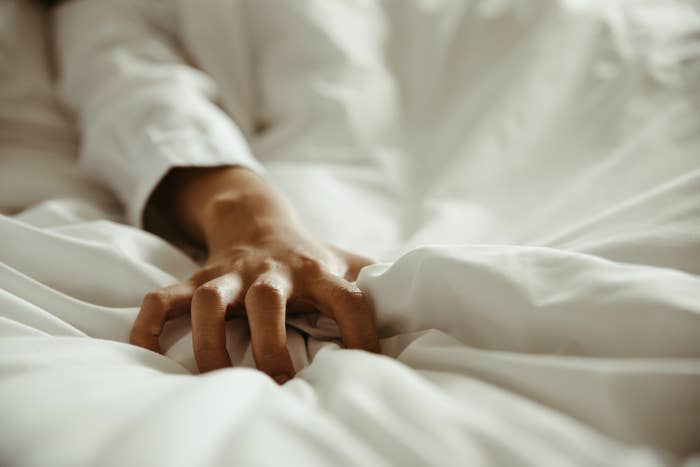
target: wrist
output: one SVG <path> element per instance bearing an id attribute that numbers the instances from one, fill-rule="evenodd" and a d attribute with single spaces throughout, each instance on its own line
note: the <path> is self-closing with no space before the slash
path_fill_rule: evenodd
<path id="1" fill-rule="evenodd" d="M 210 253 L 226 248 L 262 242 L 273 237 L 302 230 L 291 207 L 265 180 L 255 173 L 243 167 L 216 167 L 214 168 L 181 168 L 173 170 L 162 183 L 160 198 L 165 199 L 172 218 L 181 229 L 196 242 L 208 249 Z"/>

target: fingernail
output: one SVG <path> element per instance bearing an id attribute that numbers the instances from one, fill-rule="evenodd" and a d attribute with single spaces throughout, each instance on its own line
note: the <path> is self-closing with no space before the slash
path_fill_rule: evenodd
<path id="1" fill-rule="evenodd" d="M 280 385 L 282 385 L 288 381 L 289 381 L 290 378 L 285 374 L 281 374 L 274 377 L 272 378 Z"/>

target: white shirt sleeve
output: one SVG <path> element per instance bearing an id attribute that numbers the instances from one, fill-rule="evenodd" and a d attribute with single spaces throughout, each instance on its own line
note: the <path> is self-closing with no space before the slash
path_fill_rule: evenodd
<path id="1" fill-rule="evenodd" d="M 152 191 L 169 170 L 175 167 L 194 166 L 241 165 L 260 171 L 261 167 L 254 158 L 242 133 L 230 117 L 215 104 L 218 94 L 217 86 L 210 77 L 187 63 L 177 45 L 177 2 L 170 0 L 79 0 L 66 3 L 56 9 L 54 21 L 60 80 L 59 87 L 62 98 L 78 117 L 82 131 L 80 162 L 87 170 L 110 186 L 125 205 L 128 221 L 140 226 L 144 208 Z"/>

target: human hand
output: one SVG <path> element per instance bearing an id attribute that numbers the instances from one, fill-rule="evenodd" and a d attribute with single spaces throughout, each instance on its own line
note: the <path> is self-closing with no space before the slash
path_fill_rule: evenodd
<path id="1" fill-rule="evenodd" d="M 286 343 L 285 314 L 317 310 L 334 319 L 338 325 L 346 347 L 378 352 L 379 344 L 373 316 L 367 299 L 354 282 L 360 270 L 372 261 L 318 242 L 297 221 L 291 208 L 258 177 L 244 169 L 226 168 L 222 169 L 194 169 L 195 173 L 176 176 L 170 181 L 182 187 L 174 198 L 181 222 L 192 236 L 208 246 L 209 254 L 207 261 L 188 281 L 147 294 L 131 333 L 130 343 L 160 352 L 159 337 L 166 321 L 191 312 L 194 355 L 201 372 L 209 371 L 232 365 L 226 347 L 225 321 L 227 317 L 238 314 L 247 316 L 250 325 L 252 349 L 257 368 L 282 383 L 296 374 Z"/>

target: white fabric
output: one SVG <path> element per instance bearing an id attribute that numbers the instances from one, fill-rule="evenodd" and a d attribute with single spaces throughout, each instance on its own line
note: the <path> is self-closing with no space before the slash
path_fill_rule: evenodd
<path id="1" fill-rule="evenodd" d="M 73 163 L 76 149 L 75 134 L 66 117 L 55 103 L 53 94 L 50 62 L 46 58 L 46 38 L 43 32 L 45 23 L 39 9 L 33 2 L 3 1 L 0 5 L 0 152 L 0 213 L 16 212 L 44 200 L 63 196 L 82 198 L 105 207 L 115 204 L 110 195 L 87 178 Z"/>
<path id="2" fill-rule="evenodd" d="M 224 97 L 244 95 L 238 99 L 228 98 L 229 114 L 244 124 L 252 118 L 235 109 L 234 104 L 244 99 L 247 87 L 239 86 L 232 80 L 224 83 L 228 92 L 222 95 L 214 79 L 186 62 L 187 34 L 181 34 L 180 25 L 187 12 L 179 10 L 175 1 L 131 0 L 78 0 L 60 5 L 55 16 L 61 95 L 78 116 L 82 130 L 81 161 L 86 169 L 112 188 L 126 207 L 129 222 L 140 225 L 145 204 L 157 183 L 174 167 L 193 166 L 241 165 L 258 171 L 261 167 L 252 156 L 241 130 L 215 103 Z M 239 44 L 237 29 L 229 26 L 229 42 Z M 187 1 L 188 5 L 200 7 L 199 2 Z M 242 61 L 237 68 L 250 68 Z M 227 59 L 232 57 L 227 53 L 221 53 Z"/>
<path id="3" fill-rule="evenodd" d="M 166 357 L 124 344 L 144 293 L 188 276 L 197 266 L 180 252 L 151 234 L 104 219 L 116 214 L 87 196 L 62 193 L 37 205 L 36 185 L 13 185 L 12 199 L 28 201 L 22 213 L 0 219 L 0 466 L 183 465 L 698 465 L 700 461 L 700 77 L 700 14 L 689 1 L 414 1 L 350 2 L 255 0 L 243 3 L 259 99 L 258 119 L 268 130 L 250 138 L 251 151 L 263 161 L 270 180 L 286 193 L 311 229 L 322 238 L 386 261 L 363 270 L 358 285 L 371 296 L 380 326 L 384 357 L 339 349 L 332 339 L 337 331 L 330 321 L 306 315 L 290 321 L 289 343 L 299 376 L 281 388 L 252 367 L 245 321 L 228 323 L 228 348 L 238 367 L 196 377 L 187 318 L 169 324 L 162 339 Z M 233 3 L 210 0 L 210 10 L 193 8 L 187 16 L 192 32 Z M 221 43 L 225 30 L 212 27 L 208 40 Z M 56 170 L 55 186 L 76 184 Z M 2 184 L 0 202 L 11 196 Z M 11 153 L 4 144 L 0 164 Z"/>

